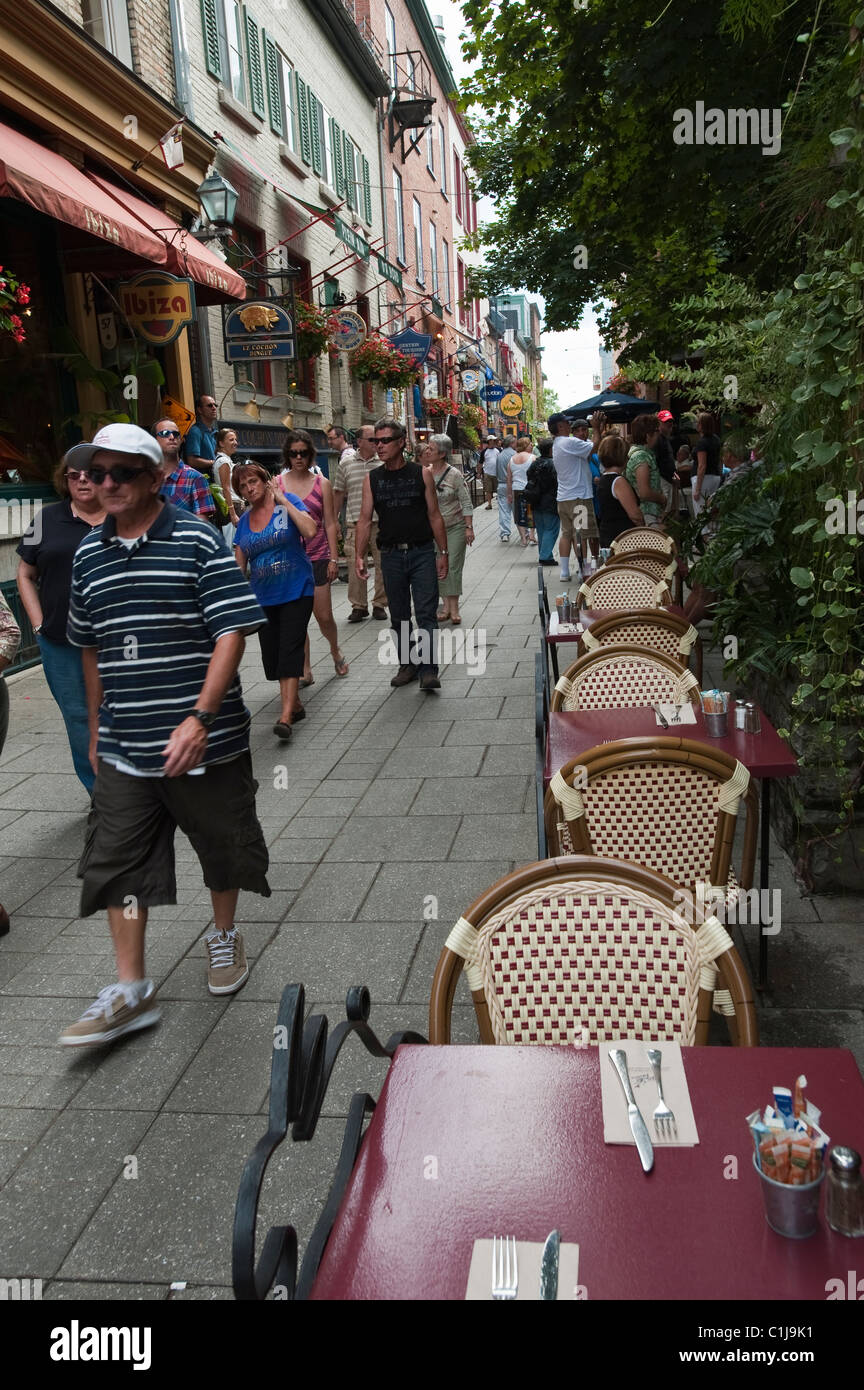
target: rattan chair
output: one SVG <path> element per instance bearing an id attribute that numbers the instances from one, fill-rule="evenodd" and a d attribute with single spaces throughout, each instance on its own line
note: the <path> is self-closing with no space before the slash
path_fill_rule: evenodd
<path id="1" fill-rule="evenodd" d="M 657 579 L 648 571 L 635 566 L 615 566 L 603 565 L 583 582 L 578 592 L 579 601 L 588 609 L 626 611 L 636 608 L 661 607 L 671 602 L 671 595 L 666 582 Z"/>
<path id="2" fill-rule="evenodd" d="M 679 912 L 680 892 L 675 885 L 651 870 L 618 861 L 576 855 L 528 865 L 504 877 L 478 898 L 450 932 L 435 972 L 430 997 L 430 1043 L 449 1043 L 451 1014 L 458 978 L 464 968 L 477 1014 L 482 1044 L 593 1045 L 628 1039 L 702 1045 L 708 1041 L 715 983 L 729 993 L 731 1004 L 730 1031 L 737 1046 L 757 1046 L 758 1032 L 749 978 L 729 935 L 714 917 L 694 926 Z"/>
<path id="3" fill-rule="evenodd" d="M 615 556 L 632 551 L 661 551 L 671 556 L 677 555 L 677 547 L 673 538 L 657 528 L 651 527 L 634 527 L 620 533 L 611 544 L 610 549 Z"/>
<path id="4" fill-rule="evenodd" d="M 647 571 L 657 580 L 665 580 L 670 587 L 677 572 L 677 560 L 658 551 L 642 551 L 634 550 L 610 557 L 603 565 L 604 570 L 622 566 L 638 567 Z"/>
<path id="5" fill-rule="evenodd" d="M 683 704 L 699 702 L 699 684 L 694 675 L 679 662 L 661 652 L 633 645 L 622 644 L 602 647 L 586 656 L 581 657 L 556 681 L 550 706 L 553 712 L 584 709 L 637 708 L 663 703 Z"/>
<path id="6" fill-rule="evenodd" d="M 640 646 L 663 652 L 684 665 L 692 653 L 694 674 L 701 687 L 703 668 L 702 644 L 697 629 L 686 620 L 663 609 L 644 609 L 625 614 L 610 614 L 595 621 L 580 636 L 577 646 L 578 655 L 582 656 L 603 646 L 624 644 Z"/>

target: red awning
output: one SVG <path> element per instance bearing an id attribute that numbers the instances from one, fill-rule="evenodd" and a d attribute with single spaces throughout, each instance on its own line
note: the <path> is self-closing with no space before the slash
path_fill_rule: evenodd
<path id="1" fill-rule="evenodd" d="M 241 276 L 164 212 L 125 189 L 94 173 L 90 173 L 89 178 L 107 196 L 113 200 L 165 243 L 167 254 L 167 268 L 171 273 L 192 279 L 197 283 L 196 299 L 199 304 L 210 304 L 246 298 L 246 283 Z"/>
<path id="2" fill-rule="evenodd" d="M 87 232 L 158 266 L 166 266 L 168 262 L 168 245 L 128 210 L 107 194 L 69 161 L 6 125 L 0 124 L 0 195 L 14 198 L 27 203 L 44 214 Z"/>

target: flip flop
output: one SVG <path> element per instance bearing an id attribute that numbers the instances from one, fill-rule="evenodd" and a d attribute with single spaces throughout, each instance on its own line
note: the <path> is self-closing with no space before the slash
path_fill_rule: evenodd
<path id="1" fill-rule="evenodd" d="M 314 676 L 309 678 L 301 677 L 298 683 L 300 688 L 305 688 L 310 686 L 314 684 L 315 680 Z"/>
<path id="2" fill-rule="evenodd" d="M 340 655 L 338 659 L 334 660 L 334 668 L 338 676 L 342 677 L 347 676 L 349 669 L 348 664 L 344 657 Z"/>
<path id="3" fill-rule="evenodd" d="M 450 620 L 452 624 L 457 626 L 462 624 L 462 620 L 461 616 L 451 617 Z"/>

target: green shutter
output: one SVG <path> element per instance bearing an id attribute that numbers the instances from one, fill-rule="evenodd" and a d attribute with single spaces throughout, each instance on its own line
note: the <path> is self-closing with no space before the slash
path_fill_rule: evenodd
<path id="1" fill-rule="evenodd" d="M 258 26 L 252 19 L 248 11 L 245 11 L 246 41 L 250 85 L 251 105 L 253 113 L 263 120 L 265 116 L 264 90 L 259 31 Z"/>
<path id="2" fill-rule="evenodd" d="M 216 0 L 201 0 L 202 10 L 202 22 L 206 67 L 209 74 L 218 79 L 222 79 L 222 65 L 216 4 Z"/>
<path id="3" fill-rule="evenodd" d="M 346 133 L 343 137 L 344 155 L 344 193 L 350 209 L 355 210 L 356 202 L 354 159 L 353 147 L 349 137 Z"/>
<path id="4" fill-rule="evenodd" d="M 295 74 L 296 82 L 299 134 L 300 142 L 300 151 L 303 162 L 307 164 L 311 164 L 311 148 L 308 91 L 307 86 L 299 76 Z"/>
<path id="5" fill-rule="evenodd" d="M 370 172 L 370 167 L 365 155 L 361 155 L 361 161 L 363 192 L 363 213 L 365 220 L 368 224 L 372 224 L 372 206 Z"/>
<path id="6" fill-rule="evenodd" d="M 281 138 L 284 134 L 278 53 L 274 42 L 266 31 L 262 31 L 264 49 L 265 69 L 269 113 L 271 129 Z"/>
<path id="7" fill-rule="evenodd" d="M 331 145 L 333 153 L 335 191 L 341 196 L 343 195 L 344 175 L 342 135 L 341 129 L 335 119 L 331 117 Z"/>
<path id="8" fill-rule="evenodd" d="M 308 101 L 310 125 L 312 167 L 315 174 L 321 176 L 323 172 L 322 147 L 322 113 L 321 104 L 309 88 L 308 91 Z"/>

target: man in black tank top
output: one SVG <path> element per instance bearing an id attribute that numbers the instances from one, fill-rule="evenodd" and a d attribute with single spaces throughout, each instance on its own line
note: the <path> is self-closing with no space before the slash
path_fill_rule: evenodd
<path id="1" fill-rule="evenodd" d="M 375 444 L 383 465 L 371 471 L 364 480 L 362 509 L 356 528 L 356 573 L 362 581 L 368 579 L 365 558 L 374 509 L 379 519 L 378 541 L 394 639 L 399 657 L 399 670 L 390 682 L 393 687 L 406 685 L 419 676 L 421 689 L 428 691 L 440 688 L 437 661 L 437 627 L 438 580 L 446 577 L 448 565 L 446 530 L 440 513 L 431 472 L 404 460 L 406 428 L 392 418 L 379 419 L 375 427 Z M 416 630 L 411 632 L 411 606 L 413 597 Z M 441 553 L 436 561 L 434 539 Z"/>

